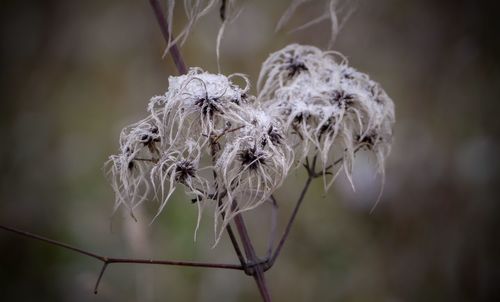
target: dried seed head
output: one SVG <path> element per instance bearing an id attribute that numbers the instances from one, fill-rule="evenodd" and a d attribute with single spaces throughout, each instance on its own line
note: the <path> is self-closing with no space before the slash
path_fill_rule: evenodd
<path id="1" fill-rule="evenodd" d="M 185 160 L 180 160 L 176 165 L 175 171 L 176 175 L 176 181 L 182 183 L 186 182 L 188 179 L 194 177 L 195 175 L 196 170 L 193 163 L 191 161 Z"/>
<path id="2" fill-rule="evenodd" d="M 265 153 L 260 150 L 259 151 L 255 145 L 254 147 L 241 150 L 238 154 L 240 160 L 242 165 L 242 170 L 247 169 L 247 168 L 252 171 L 254 171 L 258 169 L 261 165 L 265 165 L 266 160 L 265 157 Z"/>
<path id="3" fill-rule="evenodd" d="M 179 184 L 184 186 L 187 193 L 195 196 L 200 211 L 212 199 L 216 199 L 217 204 L 215 213 L 217 240 L 229 221 L 236 213 L 254 208 L 266 200 L 270 195 L 283 181 L 293 160 L 292 150 L 285 142 L 281 122 L 260 109 L 254 101 L 255 97 L 248 94 L 249 83 L 245 76 L 239 74 L 228 76 L 207 73 L 199 69 L 191 69 L 189 74 L 170 78 L 168 91 L 163 95 L 152 98 L 148 107 L 150 115 L 143 120 L 123 129 L 120 140 L 120 154 L 111 156 L 109 162 L 112 185 L 117 197 L 116 207 L 126 205 L 131 211 L 143 201 L 151 197 L 151 192 L 161 201 L 157 216 L 162 210 Z M 237 76 L 241 77 L 248 84 L 242 88 L 230 81 Z M 234 207 L 236 199 L 239 206 Z M 223 212 L 225 218 L 220 221 Z"/>
<path id="4" fill-rule="evenodd" d="M 292 44 L 274 53 L 264 62 L 259 79 L 259 95 L 258 100 L 271 114 L 279 117 L 286 129 L 287 140 L 293 145 L 300 161 L 312 153 L 318 153 L 324 167 L 329 166 L 337 157 L 344 157 L 343 166 L 349 178 L 355 150 L 363 147 L 375 153 L 378 162 L 379 170 L 383 174 L 383 163 L 390 150 L 394 117 L 394 104 L 379 84 L 371 80 L 368 75 L 362 73 L 347 65 L 347 60 L 340 54 L 333 52 L 324 52 L 315 47 Z M 290 69 L 290 66 L 305 66 L 298 68 Z M 342 153 L 335 157 L 334 150 Z"/>
<path id="5" fill-rule="evenodd" d="M 283 133 L 281 123 L 264 111 L 256 107 L 256 103 L 251 106 L 245 106 L 245 115 L 239 130 L 231 133 L 225 138 L 225 142 L 217 159 L 216 168 L 219 183 L 224 190 L 225 194 L 216 213 L 217 240 L 219 239 L 226 225 L 237 213 L 253 209 L 267 200 L 270 196 L 283 182 L 293 162 L 293 150 L 283 139 Z M 222 222 L 218 222 L 221 213 L 225 213 L 225 218 Z"/>
<path id="6" fill-rule="evenodd" d="M 250 83 L 244 75 L 238 74 L 228 76 L 207 73 L 198 68 L 191 69 L 188 74 L 169 78 L 169 89 L 164 95 L 153 97 L 148 104 L 149 116 L 123 130 L 120 136 L 120 154 L 111 156 L 108 162 L 111 183 L 116 195 L 116 208 L 125 205 L 131 211 L 153 194 L 160 202 L 158 216 L 177 187 L 183 184 L 187 193 L 193 195 L 199 210 L 198 226 L 204 206 L 214 200 L 216 243 L 228 223 L 238 213 L 250 210 L 265 202 L 284 181 L 297 153 L 299 163 L 310 154 L 318 155 L 323 165 L 323 172 L 337 157 L 343 157 L 343 169 L 349 178 L 355 151 L 363 148 L 375 154 L 382 174 L 384 161 L 390 150 L 394 117 L 394 104 L 381 87 L 366 75 L 348 66 L 346 60 L 337 53 L 322 51 L 314 47 L 293 44 L 273 54 L 264 62 L 259 80 L 260 91 L 257 98 L 248 94 Z M 231 81 L 235 76 L 245 80 L 246 87 L 241 88 Z"/>

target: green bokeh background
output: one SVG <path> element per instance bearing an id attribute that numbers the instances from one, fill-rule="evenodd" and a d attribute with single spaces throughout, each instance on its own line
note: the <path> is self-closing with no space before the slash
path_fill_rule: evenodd
<path id="1" fill-rule="evenodd" d="M 355 169 L 356 193 L 343 178 L 326 194 L 320 182 L 313 185 L 281 257 L 267 276 L 274 301 L 494 301 L 499 299 L 500 262 L 498 181 L 499 177 L 499 142 L 500 48 L 498 34 L 500 24 L 493 1 L 439 1 L 359 0 L 351 5 L 357 9 L 344 26 L 334 48 L 347 56 L 351 64 L 381 83 L 396 104 L 397 121 L 393 151 L 387 163 L 387 176 L 383 198 L 372 215 L 368 214 L 378 194 L 380 179 L 375 177 L 374 165 L 364 153 L 359 156 Z M 165 92 L 169 75 L 177 74 L 169 57 L 162 59 L 164 42 L 147 1 L 99 1 L 49 0 L 43 1 L 0 1 L 1 42 L 0 161 L 0 223 L 41 234 L 110 256 L 237 262 L 227 237 L 214 249 L 212 216 L 206 213 L 197 242 L 192 241 L 197 211 L 180 191 L 157 221 L 149 226 L 158 204 L 152 201 L 141 210 L 138 224 L 121 212 L 112 218 L 113 194 L 101 170 L 108 156 L 117 151 L 120 128 L 145 116 L 145 106 L 150 97 Z M 0 231 L 0 301 L 260 301 L 254 281 L 239 272 L 186 268 L 113 264 L 104 277 L 99 295 L 92 294 L 100 263 L 56 247 Z M 321 12 L 319 0 L 301 8 L 284 31 L 274 33 L 274 26 L 290 1 L 246 1 L 242 15 L 228 29 L 221 46 L 221 64 L 223 73 L 244 72 L 255 82 L 261 65 L 269 53 L 293 42 L 326 47 L 329 34 L 327 22 L 291 35 L 286 32 Z M 220 22 L 215 11 L 198 24 L 182 49 L 187 64 L 216 73 L 215 39 Z M 281 229 L 305 178 L 303 172 L 293 172 L 277 194 Z M 246 216 L 259 252 L 264 253 L 269 226 L 269 208 L 264 207 Z M 175 30 L 183 27 L 182 11 L 175 13 Z"/>

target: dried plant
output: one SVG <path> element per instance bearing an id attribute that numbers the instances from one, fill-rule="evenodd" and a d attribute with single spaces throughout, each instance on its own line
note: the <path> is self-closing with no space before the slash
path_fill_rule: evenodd
<path id="1" fill-rule="evenodd" d="M 3 229 L 60 246 L 100 260 L 103 264 L 96 288 L 107 266 L 112 263 L 142 263 L 232 269 L 241 270 L 254 278 L 264 301 L 271 301 L 264 273 L 273 266 L 283 247 L 311 182 L 316 178 L 323 178 L 325 189 L 329 188 L 340 172 L 344 171 L 351 184 L 353 163 L 357 150 L 364 149 L 374 153 L 379 171 L 384 177 L 384 162 L 390 151 L 395 117 L 393 102 L 379 84 L 349 65 L 345 57 L 335 51 L 324 51 L 316 47 L 293 44 L 271 54 L 262 66 L 257 85 L 257 96 L 250 95 L 250 80 L 243 74 L 226 75 L 209 73 L 200 68 L 186 68 L 176 44 L 184 41 L 198 19 L 217 6 L 218 0 L 184 0 L 184 6 L 189 24 L 172 40 L 169 30 L 172 26 L 174 1 L 168 1 L 167 20 L 157 0 L 150 1 L 171 54 L 181 76 L 170 76 L 167 91 L 162 95 L 151 98 L 147 107 L 147 116 L 140 121 L 124 128 L 120 134 L 118 154 L 111 156 L 106 164 L 108 176 L 115 194 L 115 211 L 124 207 L 134 218 L 134 210 L 144 202 L 155 199 L 159 201 L 158 211 L 153 220 L 158 217 L 176 189 L 181 186 L 198 208 L 197 231 L 204 208 L 213 208 L 215 244 L 220 240 L 223 233 L 227 231 L 240 264 L 199 263 L 182 261 L 109 258 L 43 237 L 0 225 Z M 305 167 L 308 176 L 281 238 L 275 243 L 273 223 L 267 255 L 263 258 L 257 257 L 242 214 L 267 202 L 271 203 L 275 212 L 277 203 L 273 193 L 283 184 L 291 169 Z M 222 0 L 219 11 L 223 24 L 217 38 L 217 54 L 225 25 L 238 16 L 236 1 Z M 332 24 L 332 42 L 336 36 L 339 26 L 336 10 L 337 1 L 328 1 L 328 17 Z M 294 1 L 277 25 L 280 29 L 305 0 Z M 235 85 L 234 78 L 242 79 L 246 87 Z M 325 17 L 319 17 L 306 26 L 321 21 Z M 236 235 L 231 226 L 236 226 Z"/>

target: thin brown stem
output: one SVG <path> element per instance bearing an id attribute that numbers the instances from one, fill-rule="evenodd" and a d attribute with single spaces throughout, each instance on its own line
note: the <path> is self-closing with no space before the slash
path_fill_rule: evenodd
<path id="1" fill-rule="evenodd" d="M 158 0 L 149 0 L 151 6 L 154 12 L 159 25 L 160 29 L 168 46 L 171 40 L 171 35 L 166 18 L 165 17 L 161 5 Z M 177 46 L 174 42 L 170 47 L 169 51 L 176 67 L 180 75 L 181 74 L 187 74 L 187 69 L 183 59 Z"/>
<path id="2" fill-rule="evenodd" d="M 98 276 L 98 278 L 94 287 L 94 294 L 97 294 L 98 292 L 98 288 L 101 280 L 107 267 L 109 263 L 105 262 L 104 261 L 102 267 Z"/>
<path id="3" fill-rule="evenodd" d="M 239 244 L 230 224 L 229 223 L 226 227 L 229 236 L 234 249 L 237 256 L 243 269 L 247 272 L 247 262 L 243 255 L 239 246 Z M 211 158 L 214 165 L 216 161 L 216 148 L 217 144 L 211 136 L 210 140 L 210 144 Z M 223 195 L 218 193 L 217 177 L 217 173 L 214 169 L 212 172 L 215 185 L 218 202 L 218 206 L 221 206 Z M 222 212 L 221 215 L 224 220 L 225 218 L 225 212 Z"/>
<path id="4" fill-rule="evenodd" d="M 216 136 L 213 140 L 213 143 L 217 143 L 219 139 L 225 135 L 225 134 L 234 132 L 239 130 L 245 127 L 245 125 L 243 125 L 236 128 L 230 129 L 224 129 L 224 130 L 221 134 Z"/>
<path id="5" fill-rule="evenodd" d="M 244 248 L 247 253 L 247 257 L 251 263 L 254 270 L 253 275 L 257 283 L 260 292 L 263 298 L 264 302 L 270 302 L 271 300 L 268 292 L 266 283 L 264 278 L 264 274 L 262 266 L 256 255 L 247 232 L 242 216 L 239 213 L 234 219 L 243 244 Z M 164 37 L 168 44 L 170 40 L 170 32 L 165 18 L 158 0 L 150 0 L 150 3 L 154 11 Z M 170 47 L 170 52 L 179 73 L 184 74 L 188 72 L 176 45 L 175 44 Z M 228 231 L 231 241 L 240 261 L 242 264 L 241 268 L 247 272 L 247 261 L 245 261 L 242 255 L 237 241 L 229 225 L 226 228 Z M 215 148 L 216 142 L 213 142 L 212 147 L 212 160 L 215 156 Z M 216 174 L 213 175 L 216 182 Z"/>
<path id="6" fill-rule="evenodd" d="M 165 40 L 168 45 L 170 41 L 170 30 L 166 19 L 164 15 L 160 4 L 158 0 L 149 0 L 152 7 L 161 30 Z M 187 69 L 179 50 L 175 42 L 170 48 L 170 52 L 177 69 L 180 74 L 187 74 Z M 228 232 L 231 241 L 242 267 L 245 268 L 246 264 L 246 260 L 244 258 L 235 235 L 230 225 L 225 228 Z M 212 150 L 212 157 L 214 157 L 214 150 Z M 216 179 L 216 175 L 214 173 L 214 179 Z M 225 213 L 222 213 L 223 218 Z M 238 130 L 237 128 L 232 131 Z"/>
<path id="7" fill-rule="evenodd" d="M 342 158 L 339 158 L 333 162 L 333 163 L 323 169 L 326 171 L 330 169 L 336 165 L 340 163 L 344 160 L 344 157 L 340 157 Z M 356 154 L 363 146 L 364 145 L 360 145 L 356 147 L 353 153 Z"/>
<path id="8" fill-rule="evenodd" d="M 246 255 L 246 261 L 239 248 L 238 242 L 234 236 L 229 224 L 226 226 L 236 253 L 242 265 L 244 272 L 248 275 L 252 275 L 256 282 L 260 293 L 264 302 L 271 302 L 270 296 L 264 276 L 264 272 L 263 267 L 266 262 L 261 262 L 256 255 L 245 225 L 242 215 L 239 213 L 235 215 L 233 220 L 235 224 Z M 211 159 L 214 164 L 216 161 L 217 143 L 214 137 L 210 136 Z M 216 171 L 214 169 L 213 174 L 216 190 L 218 190 L 217 177 Z M 238 206 L 236 200 L 234 200 L 232 206 L 232 211 L 237 211 Z M 219 194 L 219 207 L 221 204 L 221 197 Z M 224 220 L 225 214 L 226 213 L 222 212 L 221 214 Z"/>
<path id="9" fill-rule="evenodd" d="M 274 263 L 279 255 L 288 236 L 299 209 L 303 201 L 307 191 L 313 179 L 313 175 L 309 174 L 305 184 L 299 197 L 297 201 L 291 216 L 288 222 L 284 232 L 274 253 L 269 261 L 267 269 L 273 266 Z"/>
<path id="10" fill-rule="evenodd" d="M 42 236 L 38 235 L 28 232 L 0 224 L 0 229 L 1 229 L 23 236 L 38 240 L 73 251 L 102 261 L 106 260 L 104 257 L 89 251 L 84 250 L 64 243 Z"/>
<path id="11" fill-rule="evenodd" d="M 167 21 L 165 17 L 161 6 L 158 0 L 151 0 L 149 1 L 154 12 L 160 28 L 167 45 L 170 43 L 170 30 Z M 187 74 L 187 69 L 181 54 L 176 44 L 174 42 L 170 47 L 169 51 L 175 64 L 177 69 L 180 74 Z M 238 258 L 241 264 L 241 268 L 246 268 L 246 261 L 244 258 L 235 235 L 230 225 L 227 225 L 226 229 L 228 233 L 232 244 L 234 248 Z M 214 179 L 217 177 L 214 175 Z M 233 130 L 235 131 L 239 129 Z"/>
<path id="12" fill-rule="evenodd" d="M 264 302 L 271 302 L 271 299 L 267 285 L 264 275 L 264 271 L 262 265 L 258 265 L 257 267 L 256 265 L 256 271 L 254 275 L 254 278 L 257 284 L 260 293 L 262 297 Z"/>
<path id="13" fill-rule="evenodd" d="M 103 256 L 68 244 L 35 234 L 0 224 L 0 229 L 26 237 L 44 242 L 70 250 L 75 252 L 98 260 L 104 263 L 95 286 L 94 292 L 97 293 L 97 288 L 108 265 L 114 263 L 125 263 L 148 264 L 195 267 L 208 268 L 230 269 L 237 270 L 243 270 L 243 265 L 213 263 L 197 262 L 186 261 L 166 260 L 140 259 L 132 258 L 116 258 Z"/>
<path id="14" fill-rule="evenodd" d="M 230 238 L 230 240 L 232 244 L 239 261 L 242 267 L 245 271 L 246 273 L 247 269 L 247 261 L 246 261 L 240 248 L 236 237 L 234 233 L 230 224 L 226 225 L 226 229 Z M 221 215 L 223 219 L 225 218 L 225 214 L 224 211 Z M 219 207 L 220 205 L 220 200 L 219 202 Z"/>
<path id="15" fill-rule="evenodd" d="M 308 177 L 300 195 L 296 203 L 290 218 L 288 222 L 284 232 L 277 247 L 272 256 L 267 263 L 266 270 L 270 269 L 273 265 L 279 255 L 290 232 L 291 228 L 306 194 L 309 187 L 313 179 L 329 173 L 328 170 L 338 164 L 342 162 L 344 158 L 342 157 L 336 160 L 330 165 L 324 168 L 324 172 L 316 172 L 317 156 L 314 156 L 311 164 L 309 160 L 306 156 L 304 167 L 307 169 Z M 357 147 L 354 152 L 359 151 L 360 147 Z"/>
<path id="16" fill-rule="evenodd" d="M 235 214 L 234 220 L 247 257 L 251 263 L 259 263 L 260 261 L 257 256 L 255 250 L 251 241 L 241 213 Z M 266 281 L 264 275 L 263 264 L 256 264 L 252 271 L 250 272 L 254 278 L 257 284 L 260 293 L 262 297 L 264 302 L 271 302 L 270 296 Z M 237 208 L 236 201 L 234 201 L 233 205 L 236 210 Z"/>
<path id="17" fill-rule="evenodd" d="M 267 258 L 268 259 L 270 259 L 272 255 L 274 242 L 275 240 L 276 235 L 277 219 L 278 214 L 277 216 L 278 205 L 276 200 L 274 196 L 272 194 L 270 198 L 271 210 L 271 229 L 268 243 Z"/>

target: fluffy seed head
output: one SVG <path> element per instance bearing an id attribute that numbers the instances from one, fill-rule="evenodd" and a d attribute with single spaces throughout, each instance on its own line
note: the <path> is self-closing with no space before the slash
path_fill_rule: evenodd
<path id="1" fill-rule="evenodd" d="M 392 135 L 392 126 L 394 122 L 394 104 L 382 88 L 367 75 L 347 65 L 347 60 L 337 52 L 325 52 L 315 47 L 292 44 L 272 54 L 263 64 L 259 78 L 259 88 L 258 101 L 273 115 L 278 117 L 285 126 L 288 141 L 292 143 L 300 161 L 312 153 L 318 153 L 323 164 L 323 168 L 329 167 L 335 159 L 333 152 L 343 157 L 343 167 L 350 179 L 354 152 L 363 147 L 376 155 L 380 172 L 383 173 L 384 160 L 390 150 Z"/>
<path id="2" fill-rule="evenodd" d="M 120 136 L 120 153 L 112 156 L 108 162 L 111 183 L 116 195 L 116 208 L 123 205 L 132 213 L 134 208 L 147 199 L 154 197 L 160 201 L 158 216 L 179 184 L 191 195 L 199 211 L 197 227 L 200 221 L 202 210 L 207 206 L 214 208 L 216 243 L 231 219 L 239 213 L 253 209 L 265 202 L 284 181 L 295 159 L 300 163 L 309 155 L 318 156 L 323 167 L 325 187 L 329 187 L 341 170 L 345 171 L 350 181 L 354 153 L 362 148 L 375 154 L 380 171 L 383 175 L 384 161 L 390 150 L 394 117 L 394 104 L 379 84 L 347 64 L 347 60 L 339 53 L 322 51 L 316 47 L 293 44 L 272 54 L 264 63 L 259 77 L 257 98 L 249 94 L 250 84 L 245 75 L 237 74 L 228 76 L 208 73 L 195 67 L 185 75 L 169 78 L 169 87 L 166 94 L 151 98 L 148 107 L 149 115 L 143 120 L 124 128 Z M 333 176 L 327 183 L 326 176 L 338 158 L 342 158 L 342 166 L 333 171 Z M 246 87 L 241 87 L 232 82 L 236 76 L 244 80 Z"/>
<path id="3" fill-rule="evenodd" d="M 258 107 L 253 96 L 248 94 L 249 82 L 245 76 L 238 74 L 228 76 L 207 73 L 199 69 L 191 69 L 187 75 L 169 78 L 169 89 L 164 95 L 153 97 L 148 106 L 149 116 L 139 122 L 125 128 L 120 136 L 120 154 L 111 156 L 108 162 L 112 186 L 116 194 L 116 208 L 124 204 L 133 214 L 133 209 L 145 200 L 154 196 L 160 201 L 158 215 L 163 209 L 178 185 L 183 185 L 188 193 L 194 197 L 200 213 L 205 206 L 210 205 L 215 208 L 214 216 L 217 240 L 230 219 L 240 212 L 249 210 L 264 202 L 283 181 L 291 165 L 293 156 L 291 149 L 283 140 L 284 135 L 281 123 Z M 242 78 L 247 86 L 242 88 L 231 81 L 236 77 Z"/>

